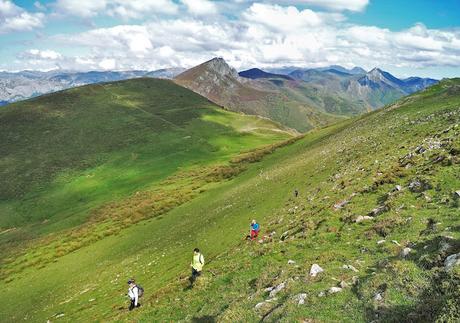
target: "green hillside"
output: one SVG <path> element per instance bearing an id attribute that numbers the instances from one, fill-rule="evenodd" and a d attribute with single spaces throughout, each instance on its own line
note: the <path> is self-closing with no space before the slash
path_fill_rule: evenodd
<path id="1" fill-rule="evenodd" d="M 268 120 L 226 112 L 204 98 L 169 81 L 149 79 L 134 80 L 81 87 L 10 105 L 0 110 L 0 235 L 2 276 L 7 275 L 11 266 L 17 271 L 32 264 L 41 265 L 101 238 L 115 233 L 131 224 L 167 210 L 194 197 L 208 183 L 221 176 L 234 176 L 226 172 L 225 165 L 234 157 L 249 150 L 291 138 L 293 133 Z M 29 244 L 35 247 L 45 245 L 50 249 L 57 248 L 53 257 L 45 252 L 25 253 Z M 63 242 L 61 237 L 69 233 L 72 228 L 72 236 Z M 117 213 L 113 211 L 114 202 L 118 207 Z"/>
<path id="2" fill-rule="evenodd" d="M 29 248 L 26 254 L 17 259 L 11 257 L 2 263 L 0 321 L 85 321 L 284 322 L 449 321 L 459 321 L 460 274 L 459 265 L 448 271 L 443 267 L 447 257 L 460 252 L 459 192 L 460 188 L 460 79 L 445 81 L 383 109 L 330 127 L 308 133 L 298 141 L 293 140 L 240 155 L 240 146 L 229 145 L 230 153 L 213 155 L 218 162 L 233 160 L 218 167 L 201 165 L 163 176 L 148 178 L 141 176 L 136 188 L 95 214 L 96 222 L 89 230 L 73 231 L 65 238 L 56 234 Z M 22 223 L 27 222 L 27 213 L 19 205 L 28 205 L 27 194 L 65 194 L 52 196 L 70 209 L 78 210 L 78 200 L 66 199 L 66 190 L 54 185 L 73 184 L 72 178 L 86 179 L 92 173 L 83 171 L 83 166 L 73 166 L 72 172 L 58 171 L 71 177 L 68 183 L 58 175 L 53 181 L 37 178 L 36 192 L 26 185 L 20 190 L 21 179 L 5 193 L 9 198 L 1 209 L 23 215 Z M 186 289 L 191 251 L 198 245 L 207 259 L 204 273 L 193 290 Z M 146 290 L 141 308 L 127 312 L 126 280 L 134 276 Z M 210 105 L 198 119 L 201 131 L 208 122 L 219 130 L 225 123 L 224 112 L 215 109 Z M 249 147 L 289 137 L 272 128 L 267 139 L 263 130 L 248 134 Z M 262 242 L 249 243 L 242 240 L 253 217 L 259 220 L 265 237 Z M 56 215 L 56 220 L 38 224 L 24 232 L 44 232 L 76 225 Z M 231 140 L 210 134 L 207 138 L 219 146 L 243 135 L 232 129 Z M 82 243 L 75 249 L 65 249 L 59 257 L 57 248 L 61 243 Z M 316 263 L 325 270 L 316 277 L 309 276 L 310 267 Z M 0 234 L 3 243 L 16 234 L 17 229 Z M 148 91 L 133 83 L 137 95 L 148 95 Z M 147 102 L 124 97 L 137 107 Z M 84 242 L 84 237 L 100 231 L 101 235 Z M 113 224 L 119 229 L 110 234 L 104 235 Z M 157 202 L 165 206 L 163 213 L 155 209 Z M 253 128 L 236 121 L 240 130 Z M 101 193 L 100 201 L 114 199 Z M 50 96 L 24 103 L 31 105 Z M 299 189 L 299 198 L 293 196 L 293 189 Z M 271 292 L 266 288 L 277 287 L 279 292 Z M 107 158 L 102 165 L 116 163 Z M 16 139 L 11 128 L 6 134 Z M 30 207 L 40 207 L 38 202 L 30 203 Z M 111 86 L 124 88 L 122 82 Z M 115 175 L 121 170 L 111 166 Z M 243 116 L 229 114 L 230 119 Z M 186 190 L 191 198 L 183 198 Z M 133 174 L 145 174 L 141 169 Z"/>

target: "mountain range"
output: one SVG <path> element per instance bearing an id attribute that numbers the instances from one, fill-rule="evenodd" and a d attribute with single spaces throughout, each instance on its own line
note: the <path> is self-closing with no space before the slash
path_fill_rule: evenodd
<path id="1" fill-rule="evenodd" d="M 61 70 L 45 72 L 35 71 L 23 71 L 14 73 L 10 72 L 0 72 L 0 105 L 22 100 L 48 93 L 54 92 L 73 87 L 89 84 L 122 80 L 141 77 L 166 78 L 171 78 L 185 70 L 181 68 L 171 68 L 169 69 L 163 69 L 152 71 L 94 71 L 84 72 L 62 71 Z"/>
<path id="2" fill-rule="evenodd" d="M 421 90 L 438 82 L 434 79 L 414 77 L 400 79 L 376 67 L 368 72 L 359 67 L 348 69 L 337 65 L 312 69 L 286 68 L 280 72 L 266 71 L 256 68 L 239 72 L 227 64 L 223 58 L 215 58 L 189 69 L 175 68 L 152 71 L 107 71 L 77 72 L 55 71 L 45 72 L 25 71 L 16 73 L 0 72 L 0 105 L 44 94 L 82 85 L 143 77 L 164 78 L 173 78 L 176 83 L 194 91 L 229 110 L 266 117 L 301 132 L 333 123 L 347 117 L 358 115 L 381 107 L 409 94 Z"/>
<path id="3" fill-rule="evenodd" d="M 349 70 L 339 66 L 316 69 L 295 69 L 286 74 L 268 72 L 255 68 L 239 72 L 230 66 L 221 58 L 215 58 L 181 73 L 173 79 L 178 83 L 206 97 L 212 101 L 230 110 L 264 116 L 300 131 L 304 131 L 336 121 L 342 118 L 357 115 L 374 110 L 416 91 L 437 83 L 435 79 L 412 78 L 401 80 L 388 73 L 376 68 L 368 72 L 358 67 Z"/>

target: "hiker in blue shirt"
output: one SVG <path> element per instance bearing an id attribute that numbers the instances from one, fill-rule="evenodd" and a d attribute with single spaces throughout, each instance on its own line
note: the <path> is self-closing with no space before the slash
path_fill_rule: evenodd
<path id="1" fill-rule="evenodd" d="M 260 226 L 259 225 L 256 221 L 257 220 L 252 220 L 251 225 L 250 236 L 251 240 L 255 240 L 256 239 L 258 235 L 260 230 Z"/>

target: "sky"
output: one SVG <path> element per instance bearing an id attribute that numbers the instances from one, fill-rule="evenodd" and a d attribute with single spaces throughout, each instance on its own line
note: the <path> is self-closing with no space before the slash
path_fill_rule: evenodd
<path id="1" fill-rule="evenodd" d="M 239 70 L 255 67 L 264 69 L 292 66 L 308 68 L 336 65 L 347 67 L 361 66 L 367 70 L 378 67 L 400 77 L 417 76 L 439 78 L 460 76 L 460 0 L 277 0 L 261 1 L 239 0 L 82 0 L 0 0 L 0 71 L 37 70 L 47 71 L 56 69 L 85 71 L 92 70 L 152 70 L 174 67 L 191 67 L 217 56 L 222 58 Z"/>

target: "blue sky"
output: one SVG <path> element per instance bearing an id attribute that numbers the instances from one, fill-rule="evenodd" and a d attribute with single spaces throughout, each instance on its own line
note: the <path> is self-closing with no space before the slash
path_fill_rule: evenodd
<path id="1" fill-rule="evenodd" d="M 439 78 L 460 76 L 460 0 L 431 1 L 427 0 L 292 0 L 266 1 L 232 0 L 221 1 L 199 0 L 74 0 L 18 1 L 0 0 L 0 70 L 14 71 L 26 69 L 46 70 L 57 69 L 84 70 L 102 70 L 155 69 L 171 67 L 190 67 L 216 56 L 221 56 L 238 69 L 242 69 L 256 66 L 264 68 L 288 66 L 315 67 L 337 64 L 351 67 L 356 65 L 369 69 L 377 66 L 401 77 L 415 75 Z"/>

